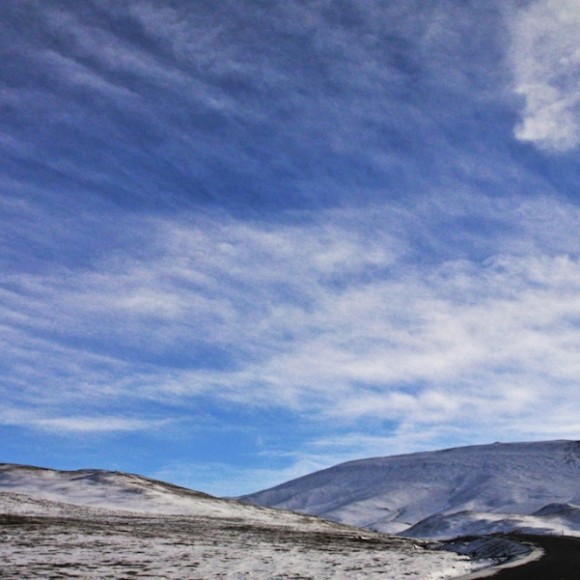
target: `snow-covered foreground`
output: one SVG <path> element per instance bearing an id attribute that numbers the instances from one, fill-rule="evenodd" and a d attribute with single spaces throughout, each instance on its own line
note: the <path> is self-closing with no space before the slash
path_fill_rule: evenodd
<path id="1" fill-rule="evenodd" d="M 191 579 L 234 578 L 271 579 L 293 578 L 438 579 L 458 577 L 490 562 L 475 563 L 453 552 L 429 549 L 423 543 L 360 530 L 324 521 L 314 517 L 283 511 L 277 511 L 220 499 L 136 476 L 91 470 L 64 472 L 6 465 L 0 469 L 0 519 L 0 578 L 168 578 Z"/>
<path id="2" fill-rule="evenodd" d="M 244 501 L 258 505 L 294 510 L 365 528 L 424 538 L 451 538 L 468 534 L 487 534 L 498 531 L 520 531 L 580 536 L 580 441 L 552 441 L 547 442 L 482 445 L 431 452 L 351 461 L 245 497 Z"/>
<path id="3" fill-rule="evenodd" d="M 17 579 L 81 577 L 90 578 L 166 578 L 193 579 L 232 578 L 268 579 L 277 578 L 359 578 L 380 579 L 414 578 L 428 579 L 456 577 L 472 569 L 469 562 L 453 553 L 427 551 L 404 541 L 373 535 L 363 537 L 352 531 L 316 526 L 293 529 L 287 526 L 260 525 L 238 520 L 171 516 L 98 516 L 87 518 L 44 518 L 0 519 L 0 577 Z"/>

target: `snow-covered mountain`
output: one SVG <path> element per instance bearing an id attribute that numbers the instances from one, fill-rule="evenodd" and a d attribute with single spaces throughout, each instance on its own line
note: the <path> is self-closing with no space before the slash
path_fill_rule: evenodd
<path id="1" fill-rule="evenodd" d="M 158 578 L 235 578 L 314 577 L 322 579 L 353 577 L 384 578 L 386 569 L 392 579 L 410 577 L 437 580 L 457 577 L 494 562 L 491 551 L 488 560 L 478 562 L 446 550 L 435 550 L 425 543 L 382 535 L 336 524 L 314 517 L 226 500 L 135 475 L 97 470 L 61 471 L 5 464 L 0 466 L 0 524 L 2 535 L 0 546 L 0 576 L 10 578 L 43 578 L 76 575 L 93 578 L 153 577 Z M 520 554 L 512 546 L 499 546 L 507 558 Z"/>
<path id="2" fill-rule="evenodd" d="M 580 533 L 578 514 L 580 502 L 580 441 L 550 441 L 549 442 L 497 444 L 465 447 L 438 451 L 351 461 L 242 498 L 242 500 L 257 505 L 288 509 L 321 516 L 335 521 L 372 529 L 406 534 L 418 537 L 452 537 L 467 533 L 486 533 L 519 529 L 534 530 L 538 532 Z"/>

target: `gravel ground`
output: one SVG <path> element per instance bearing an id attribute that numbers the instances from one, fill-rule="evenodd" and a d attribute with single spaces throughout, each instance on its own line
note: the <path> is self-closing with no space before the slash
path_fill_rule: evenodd
<path id="1" fill-rule="evenodd" d="M 174 516 L 152 517 L 148 516 L 72 518 L 21 516 L 0 516 L 0 578 L 24 580 L 32 578 L 54 579 L 77 578 L 120 579 L 143 578 L 194 579 L 205 580 L 213 578 L 290 579 L 358 578 L 363 579 L 437 579 L 459 577 L 473 568 L 466 558 L 448 552 L 425 550 L 419 543 L 372 533 L 367 534 L 351 528 L 327 526 L 309 531 L 251 523 L 244 520 L 201 518 Z"/>

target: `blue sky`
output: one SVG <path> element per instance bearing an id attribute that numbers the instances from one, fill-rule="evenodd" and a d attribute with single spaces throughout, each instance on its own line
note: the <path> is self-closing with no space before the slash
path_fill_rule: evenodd
<path id="1" fill-rule="evenodd" d="M 5 0 L 0 6 L 0 194 L 0 461 L 64 468 L 98 467 L 141 473 L 220 495 L 245 494 L 344 460 L 474 443 L 580 437 L 580 196 L 578 191 L 580 139 L 580 3 L 576 0 L 457 0 L 113 1 Z"/>

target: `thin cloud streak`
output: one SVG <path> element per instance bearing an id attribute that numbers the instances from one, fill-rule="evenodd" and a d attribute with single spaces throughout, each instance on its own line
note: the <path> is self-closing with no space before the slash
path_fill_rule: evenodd
<path id="1" fill-rule="evenodd" d="M 100 434 L 141 431 L 152 431 L 166 427 L 172 422 L 167 419 L 161 420 L 104 415 L 82 416 L 47 416 L 47 412 L 39 411 L 25 411 L 17 409 L 2 407 L 0 411 L 0 425 L 13 427 L 17 427 L 42 431 L 49 433 L 66 435 L 75 434 Z"/>

